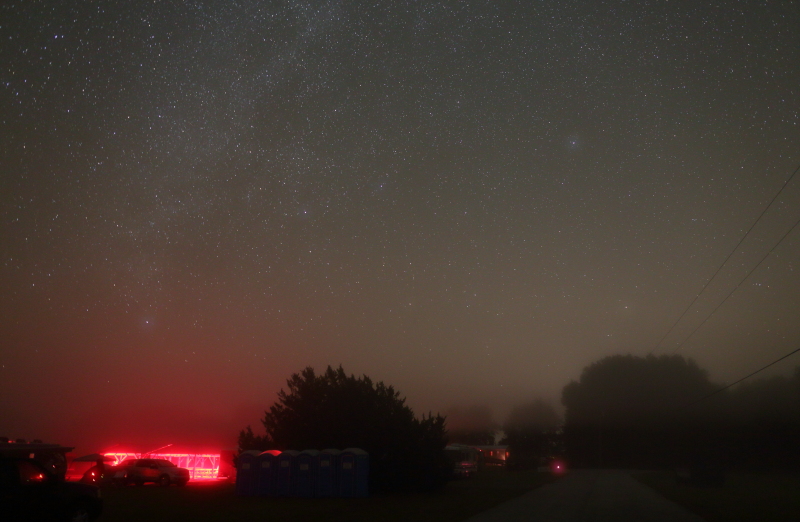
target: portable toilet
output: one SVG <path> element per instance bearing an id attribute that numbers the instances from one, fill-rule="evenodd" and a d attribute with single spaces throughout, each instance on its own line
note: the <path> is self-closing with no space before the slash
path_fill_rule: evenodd
<path id="1" fill-rule="evenodd" d="M 294 450 L 286 450 L 276 457 L 277 465 L 277 473 L 273 475 L 275 482 L 275 496 L 286 497 L 295 495 L 294 475 L 293 470 L 295 463 L 295 459 L 299 452 Z"/>
<path id="2" fill-rule="evenodd" d="M 367 452 L 359 448 L 349 448 L 342 451 L 339 457 L 339 486 L 340 496 L 345 497 L 367 497 L 369 489 L 368 477 L 369 475 L 369 456 Z"/>
<path id="3" fill-rule="evenodd" d="M 281 452 L 277 450 L 268 450 L 258 455 L 258 471 L 259 475 L 257 495 L 262 496 L 267 496 L 271 497 L 276 496 L 276 480 L 275 478 L 277 466 L 277 458 Z"/>
<path id="4" fill-rule="evenodd" d="M 320 452 L 317 450 L 304 450 L 298 454 L 295 460 L 295 495 L 299 497 L 310 498 L 316 496 L 316 491 L 318 479 L 319 461 L 319 456 Z"/>
<path id="5" fill-rule="evenodd" d="M 321 497 L 329 497 L 338 496 L 338 462 L 341 451 L 336 449 L 326 449 L 319 453 L 319 468 L 317 486 L 317 492 L 316 496 Z"/>
<path id="6" fill-rule="evenodd" d="M 240 454 L 238 458 L 237 474 L 236 479 L 236 485 L 235 490 L 238 495 L 247 496 L 255 495 L 258 487 L 258 472 L 257 465 L 258 457 L 261 452 L 256 450 L 248 450 Z"/>

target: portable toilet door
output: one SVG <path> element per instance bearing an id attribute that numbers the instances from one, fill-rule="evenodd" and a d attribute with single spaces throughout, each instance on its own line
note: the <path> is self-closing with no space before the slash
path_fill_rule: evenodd
<path id="1" fill-rule="evenodd" d="M 255 494 L 257 489 L 258 474 L 257 465 L 258 456 L 261 452 L 254 450 L 248 450 L 240 454 L 238 458 L 238 463 L 236 481 L 236 494 L 244 496 L 251 496 Z"/>
<path id="2" fill-rule="evenodd" d="M 296 474 L 295 478 L 296 496 L 306 498 L 311 498 L 316 496 L 316 490 L 318 478 L 319 462 L 319 456 L 320 452 L 316 450 L 303 450 L 296 458 Z"/>
<path id="3" fill-rule="evenodd" d="M 275 488 L 276 496 L 283 497 L 295 496 L 294 475 L 293 468 L 295 464 L 295 459 L 299 452 L 294 450 L 287 450 L 277 456 L 277 474 L 272 476 L 276 479 Z"/>
<path id="4" fill-rule="evenodd" d="M 368 489 L 369 457 L 367 452 L 359 448 L 349 448 L 344 450 L 339 457 L 339 475 L 340 495 L 344 497 L 368 497 Z"/>
<path id="5" fill-rule="evenodd" d="M 338 462 L 341 451 L 334 449 L 326 449 L 319 453 L 319 468 L 317 486 L 317 497 L 331 497 L 339 495 L 338 478 Z"/>
<path id="6" fill-rule="evenodd" d="M 258 455 L 258 471 L 259 475 L 257 496 L 272 497 L 276 496 L 275 489 L 275 477 L 277 466 L 277 457 L 282 452 L 275 450 L 268 450 Z"/>

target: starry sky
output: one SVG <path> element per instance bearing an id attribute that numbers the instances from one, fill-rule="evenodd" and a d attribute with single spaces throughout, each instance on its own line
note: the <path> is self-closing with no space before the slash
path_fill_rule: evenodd
<path id="1" fill-rule="evenodd" d="M 800 175 L 791 180 L 681 321 L 674 325 L 800 164 L 800 8 L 796 2 L 584 1 L 109 1 L 75 2 L 27 0 L 2 4 L 0 17 L 0 436 L 38 438 L 87 448 L 178 443 L 233 448 L 239 428 L 257 422 L 292 372 L 331 365 L 395 385 L 418 413 L 478 404 L 491 407 L 500 422 L 513 405 L 539 397 L 558 403 L 561 389 L 588 364 L 608 354 L 681 354 L 696 360 L 718 383 L 730 382 L 798 347 L 800 340 L 800 229 Z M 733 289 L 737 289 L 696 332 L 687 338 Z M 786 373 L 799 362 L 787 360 L 773 370 Z"/>

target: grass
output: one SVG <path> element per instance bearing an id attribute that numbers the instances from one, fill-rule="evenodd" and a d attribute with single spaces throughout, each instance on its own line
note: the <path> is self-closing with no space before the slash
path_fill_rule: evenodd
<path id="1" fill-rule="evenodd" d="M 759 521 L 767 522 L 800 521 L 800 474 L 776 473 L 727 473 L 725 484 L 720 487 L 700 487 L 675 483 L 674 473 L 667 471 L 640 473 L 636 478 L 641 482 L 652 488 L 667 498 L 702 517 L 708 522 L 742 522 Z"/>
<path id="2" fill-rule="evenodd" d="M 450 482 L 443 490 L 435 493 L 411 493 L 378 495 L 363 499 L 282 499 L 235 496 L 232 483 L 191 484 L 183 488 L 150 486 L 138 487 L 108 487 L 103 490 L 104 513 L 100 520 L 104 522 L 121 522 L 146 520 L 150 522 L 189 520 L 196 522 L 246 521 L 255 520 L 262 522 L 290 520 L 294 522 L 315 521 L 376 521 L 453 522 L 460 521 L 553 480 L 550 474 L 531 471 L 486 470 L 469 479 Z"/>

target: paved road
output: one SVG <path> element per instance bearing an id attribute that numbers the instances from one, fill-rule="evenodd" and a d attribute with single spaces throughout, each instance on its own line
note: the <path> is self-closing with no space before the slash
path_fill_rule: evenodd
<path id="1" fill-rule="evenodd" d="M 520 522 L 525 521 L 552 522 L 703 522 L 702 518 L 690 513 L 632 478 L 625 471 L 579 470 L 571 473 L 559 480 L 470 518 L 466 522 Z"/>

